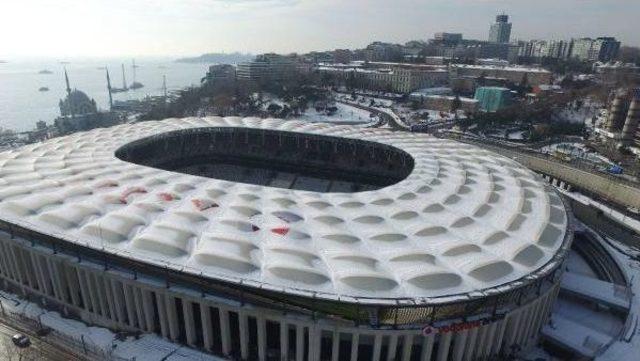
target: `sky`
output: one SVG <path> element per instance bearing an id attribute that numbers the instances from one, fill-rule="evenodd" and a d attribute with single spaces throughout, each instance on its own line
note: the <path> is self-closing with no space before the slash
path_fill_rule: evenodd
<path id="1" fill-rule="evenodd" d="M 489 26 L 497 13 L 504 12 L 510 15 L 513 24 L 512 39 L 563 39 L 586 36 L 615 36 L 627 45 L 640 46 L 640 0 L 634 0 L 132 0 L 0 0 L 0 59 L 20 57 L 55 57 L 182 56 L 197 55 L 208 52 L 239 52 L 259 53 L 272 51 L 281 53 L 363 47 L 375 40 L 403 43 L 410 40 L 426 40 L 439 31 L 462 32 L 465 38 L 487 39 Z"/>

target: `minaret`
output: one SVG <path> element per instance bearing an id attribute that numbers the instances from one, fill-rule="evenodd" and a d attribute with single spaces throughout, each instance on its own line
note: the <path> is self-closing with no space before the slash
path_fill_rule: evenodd
<path id="1" fill-rule="evenodd" d="M 67 95 L 70 96 L 71 92 L 70 84 L 66 68 L 65 66 L 64 71 L 66 85 Z"/>
<path id="2" fill-rule="evenodd" d="M 122 73 L 123 85 L 123 89 L 126 90 L 128 89 L 125 76 L 125 71 L 124 64 L 122 64 Z"/>
<path id="3" fill-rule="evenodd" d="M 133 81 L 132 84 L 135 84 L 136 82 L 136 68 L 135 59 L 133 59 L 132 62 Z"/>
<path id="4" fill-rule="evenodd" d="M 113 107 L 112 90 L 109 73 L 107 68 L 105 66 L 106 71 L 107 87 L 108 89 L 109 99 L 110 111 Z"/>
<path id="5" fill-rule="evenodd" d="M 166 103 L 167 94 L 166 77 L 166 75 L 163 75 L 163 84 L 162 86 L 163 96 Z"/>
<path id="6" fill-rule="evenodd" d="M 71 118 L 75 118 L 73 102 L 71 94 L 71 90 L 70 83 L 67 72 L 66 68 L 65 66 L 64 70 L 66 86 L 67 93 L 67 97 L 69 109 L 70 115 L 71 113 Z"/>

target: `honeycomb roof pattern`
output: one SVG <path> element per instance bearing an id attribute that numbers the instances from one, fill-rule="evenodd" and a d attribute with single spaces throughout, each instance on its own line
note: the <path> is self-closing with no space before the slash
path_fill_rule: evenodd
<path id="1" fill-rule="evenodd" d="M 413 133 L 272 119 L 211 117 L 175 119 L 98 129 L 30 145 L 0 154 L 0 218 L 58 238 L 141 261 L 194 274 L 287 293 L 353 302 L 364 300 L 426 300 L 508 287 L 550 263 L 563 244 L 568 218 L 560 198 L 529 171 L 512 160 L 470 145 Z M 134 140 L 174 130 L 202 127 L 252 127 L 362 139 L 392 145 L 409 153 L 416 163 L 410 175 L 399 183 L 378 190 L 354 193 L 320 193 L 237 183 L 156 169 L 119 160 L 114 153 L 118 148 Z"/>

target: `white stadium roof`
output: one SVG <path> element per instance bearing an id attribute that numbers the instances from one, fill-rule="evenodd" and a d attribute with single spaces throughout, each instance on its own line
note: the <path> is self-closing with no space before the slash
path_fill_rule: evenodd
<path id="1" fill-rule="evenodd" d="M 471 293 L 493 288 L 501 291 L 549 265 L 563 246 L 568 220 L 561 199 L 532 173 L 514 161 L 473 146 L 413 133 L 268 119 L 211 117 L 178 119 L 123 125 L 57 138 L 0 154 L 0 219 L 68 241 L 132 259 L 193 274 L 291 294 L 349 301 L 368 299 L 402 299 L 423 300 Z M 245 184 L 161 170 L 123 161 L 113 154 L 118 148 L 135 140 L 175 130 L 202 127 L 249 127 L 362 139 L 392 145 L 410 154 L 416 163 L 408 177 L 398 183 L 377 190 L 353 193 L 322 193 Z"/>

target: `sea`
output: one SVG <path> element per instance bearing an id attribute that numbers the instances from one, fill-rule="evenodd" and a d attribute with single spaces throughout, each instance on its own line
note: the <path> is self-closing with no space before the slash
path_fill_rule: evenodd
<path id="1" fill-rule="evenodd" d="M 71 87 L 82 91 L 95 100 L 100 109 L 108 110 L 109 102 L 105 69 L 109 70 L 112 87 L 123 87 L 122 64 L 128 86 L 133 82 L 133 59 L 97 59 L 72 59 L 67 61 L 32 59 L 15 60 L 7 59 L 0 63 L 0 128 L 20 132 L 34 129 L 38 121 L 42 120 L 50 125 L 60 114 L 58 102 L 67 95 L 64 74 L 66 67 Z M 136 58 L 136 81 L 142 83 L 145 87 L 127 92 L 113 94 L 114 100 L 142 99 L 146 96 L 162 95 L 163 76 L 166 76 L 166 85 L 169 92 L 200 84 L 201 80 L 206 74 L 209 65 L 204 63 L 180 63 L 171 58 Z M 43 70 L 49 70 L 52 74 L 39 74 Z M 50 90 L 45 92 L 38 91 L 42 87 L 46 87 Z"/>

